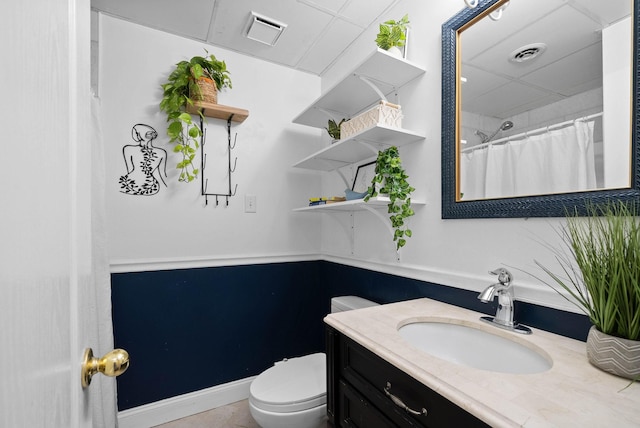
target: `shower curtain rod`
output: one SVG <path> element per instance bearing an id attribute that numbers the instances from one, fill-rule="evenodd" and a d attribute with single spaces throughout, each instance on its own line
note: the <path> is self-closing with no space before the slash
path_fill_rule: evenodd
<path id="1" fill-rule="evenodd" d="M 549 131 L 553 129 L 561 128 L 565 126 L 570 125 L 578 121 L 585 121 L 593 119 L 602 116 L 603 112 L 593 114 L 575 119 L 562 122 L 544 127 L 542 127 L 529 131 L 517 134 L 481 144 L 461 150 L 461 152 L 465 152 L 472 151 L 478 149 L 487 147 L 491 145 L 505 143 L 509 141 L 513 140 L 517 138 L 529 136 L 529 135 Z"/>

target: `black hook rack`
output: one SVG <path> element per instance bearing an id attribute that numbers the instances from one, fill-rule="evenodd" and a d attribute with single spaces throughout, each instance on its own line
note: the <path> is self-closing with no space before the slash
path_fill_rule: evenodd
<path id="1" fill-rule="evenodd" d="M 204 128 L 204 121 L 202 115 L 200 118 L 200 125 L 203 130 L 201 138 L 201 170 L 202 186 L 201 193 L 205 198 L 205 205 L 208 205 L 208 196 L 215 196 L 215 205 L 219 206 L 219 198 L 225 197 L 225 205 L 229 206 L 229 198 L 235 196 L 237 192 L 237 182 L 232 189 L 232 173 L 235 172 L 237 165 L 237 157 L 234 159 L 232 168 L 232 150 L 236 147 L 237 141 L 237 132 L 232 145 L 231 136 L 231 123 L 235 114 L 231 113 L 227 120 L 227 140 L 228 174 L 228 191 L 225 193 L 207 193 L 208 179 L 205 179 L 206 159 L 206 153 L 204 153 L 204 148 L 206 141 L 206 131 Z"/>

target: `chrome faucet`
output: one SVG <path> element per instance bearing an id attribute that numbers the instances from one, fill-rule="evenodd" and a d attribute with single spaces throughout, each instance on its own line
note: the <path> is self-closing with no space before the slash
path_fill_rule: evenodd
<path id="1" fill-rule="evenodd" d="M 489 286 L 479 294 L 478 299 L 485 303 L 489 303 L 493 301 L 496 294 L 498 297 L 498 307 L 495 317 L 480 317 L 481 320 L 501 328 L 525 334 L 531 334 L 531 330 L 527 327 L 514 322 L 514 289 L 512 285 L 513 276 L 509 271 L 503 268 L 500 268 L 493 271 L 489 271 L 489 273 L 498 276 L 498 282 Z"/>

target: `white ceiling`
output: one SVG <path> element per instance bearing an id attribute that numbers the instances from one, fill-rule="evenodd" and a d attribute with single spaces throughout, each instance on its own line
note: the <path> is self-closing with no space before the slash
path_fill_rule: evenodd
<path id="1" fill-rule="evenodd" d="M 92 9 L 139 24 L 227 49 L 321 76 L 367 28 L 389 18 L 384 14 L 400 0 L 91 0 Z M 276 45 L 272 47 L 245 37 L 248 22 L 252 11 L 288 25 Z"/>
<path id="2" fill-rule="evenodd" d="M 565 98 L 587 90 L 600 87 L 602 83 L 602 60 L 601 33 L 602 29 L 631 14 L 631 4 L 629 0 L 544 0 L 529 1 L 512 0 L 498 22 L 484 18 L 462 32 L 461 43 L 463 77 L 467 80 L 462 86 L 463 110 L 503 119 Z M 508 61 L 509 54 L 521 47 L 533 43 L 545 43 L 548 47 L 542 55 L 527 62 L 518 64 Z"/>

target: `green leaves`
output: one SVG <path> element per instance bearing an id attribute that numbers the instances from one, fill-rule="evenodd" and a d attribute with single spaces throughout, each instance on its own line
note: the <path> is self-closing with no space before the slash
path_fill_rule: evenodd
<path id="1" fill-rule="evenodd" d="M 547 268 L 536 262 L 555 284 L 544 282 L 587 314 L 592 322 L 600 331 L 612 335 L 633 340 L 640 340 L 640 225 L 636 207 L 620 202 L 610 202 L 600 206 L 591 204 L 587 206 L 587 216 L 583 218 L 576 213 L 567 217 L 567 225 L 559 232 L 567 251 L 553 249 L 562 270 L 562 275 L 555 274 Z M 561 291 L 565 290 L 574 300 L 568 299 Z"/>
<path id="2" fill-rule="evenodd" d="M 412 237 L 412 232 L 407 227 L 405 220 L 409 217 L 413 216 L 414 212 L 411 207 L 411 200 L 410 195 L 415 189 L 409 185 L 407 180 L 409 177 L 404 171 L 397 147 L 392 146 L 384 150 L 379 152 L 376 161 L 375 174 L 365 197 L 364 202 L 369 201 L 371 197 L 375 197 L 379 194 L 388 195 L 390 201 L 387 206 L 391 224 L 394 229 L 393 241 L 396 242 L 397 251 L 407 243 L 405 237 Z M 379 186 L 379 191 L 375 190 Z"/>
<path id="3" fill-rule="evenodd" d="M 193 80 L 203 77 L 207 77 L 214 80 L 219 90 L 232 86 L 225 61 L 218 61 L 214 55 L 205 50 L 207 56 L 194 56 L 188 61 L 182 61 L 178 62 L 165 83 L 161 85 L 163 92 L 163 97 L 159 106 L 161 111 L 166 113 L 168 125 L 167 132 L 171 142 L 176 143 L 173 152 L 182 154 L 182 158 L 177 164 L 177 168 L 181 170 L 179 176 L 179 181 L 192 182 L 200 172 L 192 163 L 195 157 L 196 150 L 199 146 L 198 140 L 202 135 L 202 130 L 193 120 L 191 114 L 184 111 L 186 107 L 194 104 L 190 96 L 190 87 Z"/>
<path id="4" fill-rule="evenodd" d="M 377 45 L 382 49 L 387 50 L 394 46 L 398 47 L 402 47 L 405 45 L 406 37 L 406 30 L 409 24 L 408 14 L 406 14 L 399 21 L 389 20 L 379 25 L 379 32 L 375 40 Z"/>

